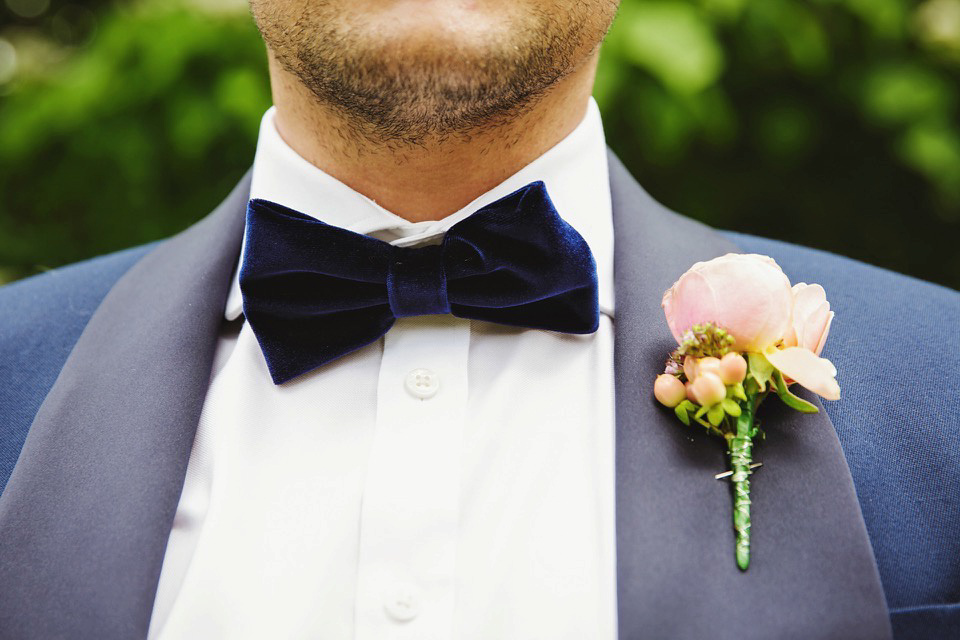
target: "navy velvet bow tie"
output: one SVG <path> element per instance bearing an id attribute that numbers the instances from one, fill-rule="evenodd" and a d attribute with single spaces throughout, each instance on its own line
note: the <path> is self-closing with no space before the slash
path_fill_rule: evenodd
<path id="1" fill-rule="evenodd" d="M 587 242 L 557 214 L 542 182 L 534 182 L 483 208 L 449 228 L 440 244 L 415 248 L 400 247 L 324 223 L 278 204 L 258 199 L 250 201 L 247 212 L 245 254 L 240 274 L 245 316 L 257 337 L 274 383 L 280 384 L 379 339 L 399 317 L 451 313 L 455 316 L 517 326 L 573 333 L 593 333 L 598 327 L 597 271 Z"/>

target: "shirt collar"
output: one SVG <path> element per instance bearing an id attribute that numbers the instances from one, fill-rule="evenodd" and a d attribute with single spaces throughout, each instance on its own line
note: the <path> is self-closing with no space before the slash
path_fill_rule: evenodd
<path id="1" fill-rule="evenodd" d="M 440 234 L 475 211 L 535 180 L 542 180 L 559 214 L 584 237 L 597 261 L 600 311 L 613 317 L 613 231 L 606 148 L 600 113 L 595 101 L 591 97 L 582 121 L 571 133 L 535 160 L 460 210 L 442 220 L 412 223 L 390 212 L 313 165 L 297 154 L 280 136 L 274 123 L 275 107 L 270 108 L 262 119 L 253 168 L 250 197 L 273 201 L 316 218 L 326 223 L 402 245 L 414 244 L 425 238 Z M 239 287 L 238 266 L 227 299 L 225 318 L 233 320 L 242 315 L 242 295 Z"/>

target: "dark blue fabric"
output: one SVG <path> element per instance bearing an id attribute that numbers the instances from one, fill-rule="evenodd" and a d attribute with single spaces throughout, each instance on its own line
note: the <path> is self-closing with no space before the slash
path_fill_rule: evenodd
<path id="1" fill-rule="evenodd" d="M 742 249 L 774 257 L 794 283 L 801 279 L 822 284 L 836 316 L 823 355 L 837 364 L 842 400 L 824 403 L 843 447 L 859 499 L 898 638 L 960 638 L 960 381 L 960 293 L 955 291 L 821 251 L 736 233 L 726 234 Z M 923 626 L 928 632 L 905 633 L 913 625 Z"/>
<path id="2" fill-rule="evenodd" d="M 450 228 L 439 246 L 404 248 L 317 221 L 313 218 L 269 201 L 253 200 L 248 205 L 246 246 L 240 276 L 245 315 L 259 342 L 274 382 L 280 384 L 379 339 L 399 317 L 451 313 L 458 317 L 571 333 L 591 333 L 597 329 L 599 317 L 596 266 L 587 243 L 555 210 L 542 182 L 534 182 L 483 208 Z"/>
<path id="3" fill-rule="evenodd" d="M 428 246 L 421 248 L 397 248 L 389 265 L 386 280 L 388 302 L 392 313 L 396 318 L 420 315 L 450 313 L 451 309 L 447 289 L 447 283 L 441 247 Z"/>
<path id="4" fill-rule="evenodd" d="M 941 605 L 910 607 L 891 610 L 891 622 L 894 634 L 895 640 L 955 640 L 960 638 L 960 604 L 955 603 L 951 605 Z"/>
<path id="5" fill-rule="evenodd" d="M 0 494 L 9 479 L 35 415 L 90 317 L 116 280 L 154 245 L 147 245 L 130 249 L 48 272 L 0 288 Z"/>

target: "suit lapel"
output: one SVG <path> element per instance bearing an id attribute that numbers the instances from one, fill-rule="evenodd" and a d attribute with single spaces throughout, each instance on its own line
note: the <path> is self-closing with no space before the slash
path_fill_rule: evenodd
<path id="1" fill-rule="evenodd" d="M 17 464 L 0 502 L 0 638 L 133 638 L 146 636 L 156 587 L 210 373 L 212 358 L 228 289 L 239 252 L 250 179 L 246 176 L 219 208 L 202 221 L 151 251 L 119 280 L 92 317 L 35 418 Z"/>
<path id="2" fill-rule="evenodd" d="M 727 466 L 723 442 L 682 424 L 653 400 L 652 385 L 674 343 L 659 306 L 663 292 L 692 264 L 738 249 L 716 231 L 666 210 L 641 189 L 611 153 L 610 166 L 615 230 L 616 322 L 616 485 L 619 627 L 621 640 L 671 638 L 723 640 L 836 638 L 874 640 L 891 637 L 887 609 L 875 561 L 845 458 L 828 414 L 800 415 L 771 399 L 760 413 L 769 437 L 755 448 L 754 458 L 764 463 L 752 482 L 752 562 L 744 574 L 735 566 L 730 484 L 712 477 Z"/>

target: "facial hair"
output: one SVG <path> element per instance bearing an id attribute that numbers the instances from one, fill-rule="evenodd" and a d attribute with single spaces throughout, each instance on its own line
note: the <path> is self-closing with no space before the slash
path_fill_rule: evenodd
<path id="1" fill-rule="evenodd" d="M 615 14 L 616 1 L 564 2 L 550 10 L 539 2 L 518 3 L 524 10 L 508 12 L 498 36 L 467 44 L 448 37 L 407 42 L 380 36 L 349 11 L 349 0 L 304 3 L 296 16 L 274 10 L 273 0 L 252 0 L 251 10 L 267 45 L 277 61 L 348 126 L 350 133 L 373 143 L 394 146 L 419 145 L 453 136 L 467 137 L 516 120 L 598 46 Z"/>

